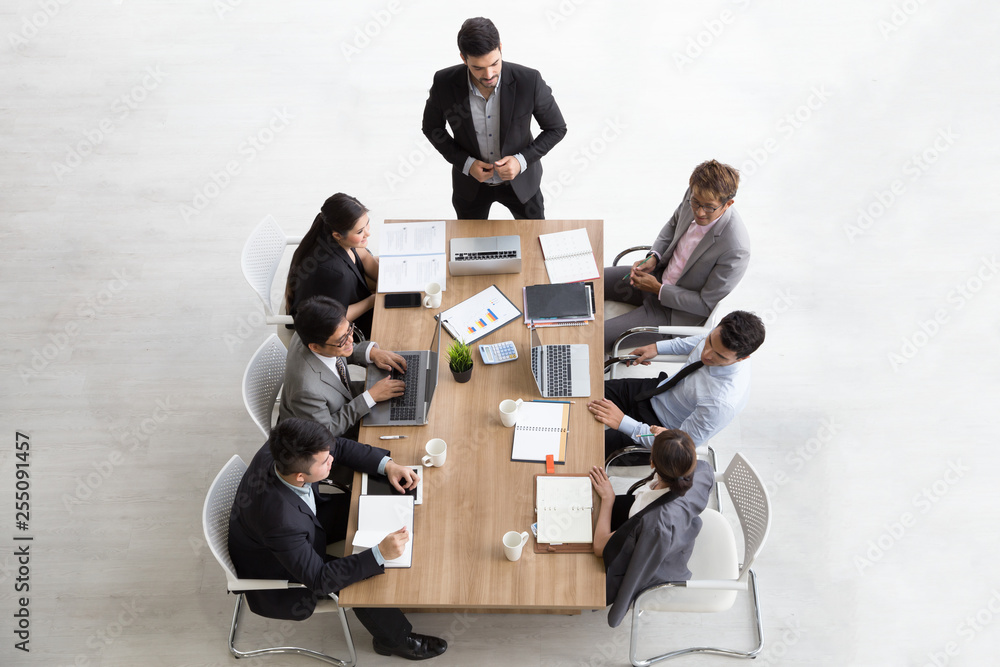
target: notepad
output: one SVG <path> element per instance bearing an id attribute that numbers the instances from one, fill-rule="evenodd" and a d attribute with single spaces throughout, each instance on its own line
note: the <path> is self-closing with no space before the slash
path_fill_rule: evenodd
<path id="1" fill-rule="evenodd" d="M 386 561 L 385 568 L 409 568 L 412 564 L 414 497 L 407 495 L 365 495 L 359 497 L 358 528 L 352 542 L 354 554 L 360 553 L 377 545 L 389 534 L 398 530 L 405 525 L 410 532 L 410 539 L 406 544 L 402 555 L 395 559 Z"/>
<path id="2" fill-rule="evenodd" d="M 570 404 L 566 402 L 526 401 L 519 407 L 514 433 L 511 460 L 529 462 L 545 462 L 546 456 L 552 454 L 556 464 L 565 464 Z"/>
<path id="3" fill-rule="evenodd" d="M 593 539 L 592 512 L 593 506 L 592 485 L 589 476 L 538 475 L 536 482 L 537 542 L 545 544 L 592 543 Z"/>
<path id="4" fill-rule="evenodd" d="M 546 269 L 551 283 L 579 282 L 599 279 L 600 275 L 586 228 L 577 229 L 540 235 L 539 239 L 542 249 Z"/>
<path id="5" fill-rule="evenodd" d="M 361 495 L 382 495 L 397 496 L 402 495 L 392 486 L 387 477 L 383 475 L 375 475 L 369 476 L 368 473 L 363 473 L 362 478 Z M 423 492 L 423 477 L 420 477 L 417 486 L 413 489 L 408 490 L 405 494 L 415 497 L 414 505 L 418 505 L 422 504 Z M 423 474 L 423 466 L 409 466 L 418 476 Z"/>

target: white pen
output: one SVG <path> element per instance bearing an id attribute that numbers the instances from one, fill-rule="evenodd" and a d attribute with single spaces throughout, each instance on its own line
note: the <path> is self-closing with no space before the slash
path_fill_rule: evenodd
<path id="1" fill-rule="evenodd" d="M 382 440 L 387 440 L 404 439 L 408 437 L 409 436 L 403 435 L 390 435 L 388 436 L 380 436 L 379 439 Z"/>

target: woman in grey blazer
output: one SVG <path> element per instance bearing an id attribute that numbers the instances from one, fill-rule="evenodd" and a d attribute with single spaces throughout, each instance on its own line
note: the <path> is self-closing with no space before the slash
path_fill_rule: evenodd
<path id="1" fill-rule="evenodd" d="M 593 542 L 595 555 L 603 557 L 606 571 L 606 602 L 610 604 L 609 625 L 616 627 L 621 623 L 635 597 L 644 589 L 654 584 L 690 579 L 687 564 L 702 523 L 699 515 L 706 508 L 715 476 L 708 464 L 697 460 L 694 443 L 685 431 L 653 427 L 657 433 L 651 449 L 651 474 L 622 497 L 616 495 L 603 468 L 595 465 L 590 473 L 592 484 L 602 500 Z"/>

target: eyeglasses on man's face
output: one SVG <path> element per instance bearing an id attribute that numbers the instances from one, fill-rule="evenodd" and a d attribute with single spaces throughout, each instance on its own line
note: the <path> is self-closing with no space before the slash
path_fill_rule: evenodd
<path id="1" fill-rule="evenodd" d="M 713 207 L 704 204 L 692 196 L 690 199 L 690 203 L 692 208 L 694 212 L 702 211 L 708 214 L 711 214 L 722 208 L 722 205 Z"/>
<path id="2" fill-rule="evenodd" d="M 335 347 L 342 348 L 346 346 L 351 339 L 355 329 L 354 323 L 350 323 L 347 331 L 344 336 L 340 338 L 334 343 L 330 344 L 329 341 L 327 344 Z"/>

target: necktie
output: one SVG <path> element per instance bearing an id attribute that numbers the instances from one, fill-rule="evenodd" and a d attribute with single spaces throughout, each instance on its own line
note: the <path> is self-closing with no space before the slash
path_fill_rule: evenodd
<path id="1" fill-rule="evenodd" d="M 336 364 L 339 376 L 349 394 L 353 397 L 353 392 L 351 386 L 347 365 L 343 357 L 337 359 Z"/>
<path id="2" fill-rule="evenodd" d="M 682 369 L 665 383 L 645 392 L 637 395 L 635 400 L 646 400 L 671 389 L 687 376 L 703 367 L 703 362 L 699 360 Z"/>

